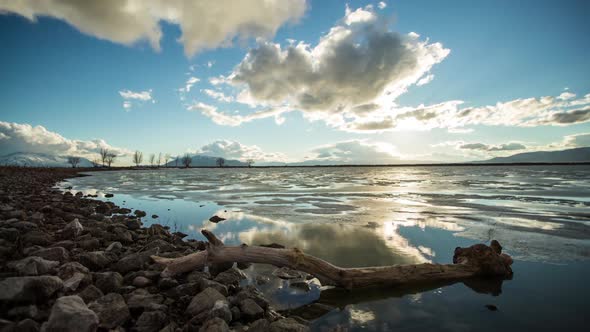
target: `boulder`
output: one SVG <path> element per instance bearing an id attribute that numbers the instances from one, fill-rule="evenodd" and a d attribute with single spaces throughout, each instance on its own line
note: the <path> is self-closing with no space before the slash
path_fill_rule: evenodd
<path id="1" fill-rule="evenodd" d="M 80 263 L 88 268 L 92 271 L 100 270 L 104 268 L 112 262 L 110 255 L 108 255 L 103 251 L 95 251 L 93 252 L 87 252 L 80 254 L 79 259 Z"/>
<path id="2" fill-rule="evenodd" d="M 29 276 L 27 277 L 11 277 L 0 281 L 0 301 L 11 302 L 23 302 L 27 303 L 40 302 L 45 300 L 51 296 L 57 291 L 62 289 L 63 283 L 61 279 L 55 276 Z"/>
<path id="3" fill-rule="evenodd" d="M 97 299 L 88 306 L 93 311 L 99 316 L 99 328 L 111 329 L 124 324 L 131 316 L 123 297 L 117 293 L 110 293 Z"/>
<path id="4" fill-rule="evenodd" d="M 210 311 L 209 314 L 209 318 L 213 318 L 217 317 L 222 319 L 227 323 L 229 324 L 232 320 L 232 313 L 226 300 L 219 300 L 217 301 L 216 301 L 213 307 Z"/>
<path id="5" fill-rule="evenodd" d="M 61 331 L 82 332 L 93 332 L 97 330 L 99 322 L 98 316 L 91 310 L 87 306 L 79 296 L 65 296 L 56 300 L 52 308 L 49 320 L 43 325 L 42 330 L 45 332 Z"/>
<path id="6" fill-rule="evenodd" d="M 230 286 L 238 287 L 240 283 L 241 280 L 246 279 L 246 277 L 241 271 L 237 269 L 232 267 L 232 268 L 220 273 L 215 277 L 214 281 L 218 282 L 224 285 L 229 287 Z"/>
<path id="7" fill-rule="evenodd" d="M 40 250 L 31 253 L 31 256 L 37 256 L 48 260 L 55 261 L 62 263 L 69 260 L 69 252 L 65 248 L 61 247 L 51 247 L 49 248 L 44 248 Z"/>
<path id="8" fill-rule="evenodd" d="M 77 262 L 71 262 L 61 265 L 58 271 L 58 275 L 64 282 L 64 289 L 67 291 L 74 291 L 92 283 L 92 277 L 88 269 L 79 263 Z"/>
<path id="9" fill-rule="evenodd" d="M 118 292 L 119 288 L 123 287 L 123 276 L 117 272 L 107 271 L 109 272 L 101 272 L 93 274 L 94 278 L 94 283 L 97 288 L 101 290 L 105 294 L 113 292 Z"/>
<path id="10" fill-rule="evenodd" d="M 34 276 L 47 274 L 52 273 L 59 264 L 59 262 L 47 260 L 40 257 L 30 256 L 20 260 L 7 263 L 7 267 L 12 270 L 16 271 L 19 275 L 28 276 Z"/>
<path id="11" fill-rule="evenodd" d="M 141 314 L 136 323 L 135 328 L 138 332 L 157 332 L 164 327 L 167 323 L 167 317 L 165 313 L 161 311 L 157 310 L 158 311 L 146 311 Z"/>
<path id="12" fill-rule="evenodd" d="M 21 332 L 36 332 L 40 330 L 40 324 L 35 321 L 32 319 L 29 318 L 22 320 L 15 325 L 14 330 L 16 332 L 16 331 Z"/>
<path id="13" fill-rule="evenodd" d="M 143 288 L 148 286 L 152 283 L 151 280 L 145 277 L 141 276 L 136 276 L 138 277 L 135 277 L 132 283 L 134 287 Z"/>
<path id="14" fill-rule="evenodd" d="M 79 293 L 78 294 L 85 302 L 86 303 L 90 303 L 103 296 L 104 295 L 102 291 L 93 285 L 89 285 L 89 286 Z"/>
<path id="15" fill-rule="evenodd" d="M 270 325 L 270 332 L 306 332 L 310 330 L 308 326 L 301 324 L 292 318 L 285 318 L 272 322 Z"/>
<path id="16" fill-rule="evenodd" d="M 147 290 L 143 289 L 138 289 L 129 295 L 127 302 L 129 309 L 133 312 L 140 312 L 144 310 L 150 311 L 151 310 L 158 310 L 163 309 L 166 307 L 162 304 L 164 301 L 164 297 L 159 294 L 150 294 Z"/>
<path id="17" fill-rule="evenodd" d="M 123 274 L 133 271 L 140 270 L 149 265 L 152 261 L 150 256 L 155 255 L 159 252 L 157 248 L 153 248 L 148 250 L 137 253 L 127 255 L 122 258 L 115 264 L 114 269 Z"/>
<path id="18" fill-rule="evenodd" d="M 252 321 L 261 318 L 264 314 L 264 310 L 253 300 L 248 298 L 241 301 L 239 305 L 241 313 L 242 318 L 248 321 Z"/>
<path id="19" fill-rule="evenodd" d="M 219 318 L 213 318 L 208 320 L 207 320 L 199 330 L 199 332 L 229 332 L 230 330 L 226 322 L 223 320 Z"/>
<path id="20" fill-rule="evenodd" d="M 65 225 L 62 231 L 62 236 L 66 237 L 67 238 L 74 238 L 80 235 L 84 229 L 84 228 L 77 218 Z"/>
<path id="21" fill-rule="evenodd" d="M 210 310 L 214 306 L 217 301 L 226 301 L 226 298 L 220 293 L 216 290 L 212 288 L 206 288 L 201 292 L 195 296 L 194 296 L 186 310 L 186 313 L 192 316 L 196 316 L 206 311 Z"/>

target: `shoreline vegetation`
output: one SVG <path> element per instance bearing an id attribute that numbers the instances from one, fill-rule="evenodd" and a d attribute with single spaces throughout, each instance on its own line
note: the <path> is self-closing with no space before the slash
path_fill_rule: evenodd
<path id="1" fill-rule="evenodd" d="M 254 285 L 246 285 L 242 282 L 245 277 L 240 269 L 249 266 L 248 259 L 223 258 L 222 252 L 234 252 L 245 247 L 224 247 L 210 232 L 209 241 L 185 240 L 186 234 L 171 231 L 169 227 L 156 224 L 144 228 L 141 218 L 147 216 L 144 211 L 121 208 L 113 203 L 97 200 L 80 192 L 74 194 L 53 188 L 55 184 L 66 179 L 84 175 L 79 172 L 97 169 L 0 167 L 0 331 L 73 331 L 80 332 L 101 330 L 132 331 L 249 331 L 308 331 L 309 320 L 335 308 L 318 303 L 305 306 L 308 311 L 292 310 L 277 313 Z M 411 292 L 418 287 L 436 287 L 461 281 L 469 286 L 473 275 L 510 277 L 511 258 L 501 254 L 501 248 L 497 242 L 490 246 L 478 245 L 467 248 L 458 248 L 455 252 L 456 265 L 439 265 L 441 278 L 430 280 L 419 274 L 420 265 L 405 266 L 401 280 L 411 279 L 411 275 L 419 275 L 417 282 L 408 282 Z M 315 268 L 335 268 L 332 278 L 340 278 L 347 283 L 347 272 L 366 281 L 363 269 L 343 269 L 318 263 L 317 258 L 302 254 L 300 259 L 285 265 L 295 268 L 305 266 L 302 270 L 313 273 Z M 208 261 L 208 271 L 194 268 L 168 273 L 175 262 L 186 262 L 188 257 L 200 257 L 196 268 Z M 472 265 L 467 273 L 444 275 L 445 266 L 456 266 L 467 262 Z M 391 273 L 379 274 L 389 267 L 365 269 L 373 271 L 368 277 L 378 281 L 366 283 L 378 285 L 381 279 L 391 277 Z M 280 272 L 287 278 L 297 273 L 304 283 L 312 275 L 282 267 Z M 280 253 L 294 250 L 252 246 L 250 250 Z M 497 292 L 477 286 L 474 291 Z M 119 170 L 123 168 L 97 168 L 101 170 Z M 426 277 L 436 265 L 429 265 Z M 489 283 L 502 285 L 496 278 Z M 387 280 L 381 284 L 392 286 Z"/>

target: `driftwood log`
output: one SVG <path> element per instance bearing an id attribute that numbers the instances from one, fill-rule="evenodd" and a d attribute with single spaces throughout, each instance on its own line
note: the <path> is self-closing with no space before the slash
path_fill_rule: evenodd
<path id="1" fill-rule="evenodd" d="M 162 277 L 169 277 L 205 267 L 231 263 L 252 263 L 269 264 L 279 267 L 286 267 L 313 275 L 325 286 L 329 285 L 348 289 L 378 286 L 397 286 L 444 281 L 464 280 L 473 277 L 497 277 L 506 278 L 512 275 L 511 265 L 512 261 L 511 257 L 502 253 L 502 248 L 496 240 L 492 240 L 490 246 L 483 244 L 478 244 L 465 248 L 456 247 L 452 264 L 424 264 L 357 268 L 341 268 L 314 256 L 308 255 L 296 248 L 286 249 L 244 245 L 238 246 L 226 246 L 211 232 L 207 230 L 202 230 L 202 234 L 209 240 L 206 250 L 201 251 L 178 258 L 152 257 L 155 262 L 167 266 L 162 272 Z"/>

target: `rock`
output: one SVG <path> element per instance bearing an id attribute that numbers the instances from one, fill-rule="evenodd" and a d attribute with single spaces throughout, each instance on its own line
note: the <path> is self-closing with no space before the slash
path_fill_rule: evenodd
<path id="1" fill-rule="evenodd" d="M 104 295 L 102 291 L 93 285 L 89 285 L 89 286 L 85 288 L 82 292 L 78 293 L 78 297 L 79 295 L 85 302 L 86 303 L 90 303 L 103 296 Z"/>
<path id="2" fill-rule="evenodd" d="M 220 293 L 225 296 L 228 296 L 229 292 L 228 291 L 228 287 L 219 283 L 215 281 L 203 278 L 199 281 L 200 289 L 212 288 L 216 290 Z"/>
<path id="3" fill-rule="evenodd" d="M 203 279 L 209 279 L 212 277 L 211 276 L 208 272 L 200 271 L 192 271 L 192 272 L 188 274 L 187 279 L 188 282 L 200 282 L 202 278 Z"/>
<path id="4" fill-rule="evenodd" d="M 129 309 L 133 312 L 140 312 L 143 310 L 156 310 L 163 309 L 166 307 L 162 304 L 164 301 L 164 297 L 159 294 L 151 294 L 144 289 L 138 289 L 129 295 L 127 302 Z"/>
<path id="5" fill-rule="evenodd" d="M 217 223 L 221 221 L 227 220 L 224 218 L 220 217 L 216 215 L 215 215 L 209 218 L 209 220 L 210 222 Z"/>
<path id="6" fill-rule="evenodd" d="M 27 318 L 17 323 L 14 328 L 14 331 L 23 332 L 35 332 L 40 331 L 40 324 L 33 320 L 34 319 Z"/>
<path id="7" fill-rule="evenodd" d="M 69 238 L 74 238 L 80 235 L 84 229 L 84 228 L 81 224 L 77 218 L 76 218 L 65 226 L 61 232 L 64 237 Z"/>
<path id="8" fill-rule="evenodd" d="M 303 281 L 293 281 L 288 285 L 292 288 L 298 289 L 303 291 L 305 292 L 309 292 L 311 289 L 310 285 L 307 282 Z"/>
<path id="9" fill-rule="evenodd" d="M 94 281 L 95 286 L 99 289 L 104 293 L 118 292 L 119 288 L 123 287 L 123 277 L 119 272 L 106 271 L 108 272 L 93 273 L 94 277 L 95 283 Z"/>
<path id="10" fill-rule="evenodd" d="M 249 327 L 248 332 L 268 332 L 270 328 L 270 322 L 266 319 L 262 318 L 264 319 L 259 319 L 252 323 Z"/>
<path id="11" fill-rule="evenodd" d="M 199 332 L 228 332 L 230 331 L 228 326 L 226 322 L 223 320 L 219 318 L 214 318 L 206 321 L 203 325 L 199 330 Z"/>
<path id="12" fill-rule="evenodd" d="M 216 301 L 226 301 L 226 297 L 214 289 L 209 287 L 205 289 L 201 292 L 195 296 L 194 296 L 186 310 L 186 313 L 192 316 L 196 316 L 202 313 L 211 309 L 215 305 Z"/>
<path id="13" fill-rule="evenodd" d="M 89 309 L 82 299 L 78 296 L 66 296 L 58 299 L 56 301 L 52 308 L 49 320 L 43 325 L 42 330 L 45 332 L 60 331 L 83 332 L 92 332 L 96 331 L 99 323 L 99 318 L 93 311 Z"/>
<path id="14" fill-rule="evenodd" d="M 140 288 L 143 288 L 148 286 L 151 284 L 151 280 L 145 277 L 141 276 L 136 276 L 138 277 L 134 278 L 133 283 L 132 281 L 133 286 Z"/>
<path id="15" fill-rule="evenodd" d="M 103 196 L 106 198 L 110 198 L 114 197 L 114 194 L 110 193 L 107 193 Z"/>
<path id="16" fill-rule="evenodd" d="M 99 298 L 90 304 L 88 307 L 98 315 L 99 319 L 99 327 L 107 329 L 111 329 L 124 324 L 131 316 L 123 297 L 119 294 L 115 293 L 110 293 Z"/>
<path id="17" fill-rule="evenodd" d="M 19 232 L 17 229 L 13 228 L 0 228 L 0 238 L 3 239 L 13 242 L 15 242 L 19 236 Z"/>
<path id="18" fill-rule="evenodd" d="M 260 275 L 258 275 L 255 277 L 255 281 L 257 285 L 263 285 L 268 283 L 269 281 L 270 283 L 270 278 L 266 276 Z"/>
<path id="19" fill-rule="evenodd" d="M 106 204 L 102 203 L 102 204 L 97 205 L 95 209 L 96 213 L 106 215 L 106 214 L 110 214 L 110 207 Z"/>
<path id="20" fill-rule="evenodd" d="M 163 290 L 165 290 L 178 286 L 179 282 L 172 278 L 161 278 L 158 283 L 158 287 Z"/>
<path id="21" fill-rule="evenodd" d="M 104 250 L 107 252 L 119 252 L 123 247 L 121 243 L 119 242 L 113 242 Z"/>
<path id="22" fill-rule="evenodd" d="M 305 332 L 309 331 L 309 327 L 298 323 L 295 319 L 289 318 L 284 318 L 273 322 L 270 325 L 270 332 Z"/>
<path id="23" fill-rule="evenodd" d="M 11 277 L 0 281 L 0 301 L 11 302 L 16 302 L 31 303 L 44 301 L 51 296 L 57 291 L 62 289 L 63 283 L 61 279 L 55 276 L 30 276 L 26 277 Z"/>
<path id="24" fill-rule="evenodd" d="M 149 249 L 159 248 L 159 252 L 161 253 L 166 252 L 173 251 L 177 248 L 176 247 L 169 243 L 163 240 L 159 239 L 152 241 L 146 245 L 146 248 Z"/>
<path id="25" fill-rule="evenodd" d="M 109 255 L 108 255 L 103 251 L 96 251 L 92 252 L 87 252 L 80 254 L 79 259 L 80 263 L 88 268 L 92 271 L 100 270 L 104 268 L 111 263 L 111 259 Z"/>
<path id="26" fill-rule="evenodd" d="M 7 267 L 15 271 L 20 275 L 27 276 L 35 276 L 39 275 L 48 274 L 54 271 L 59 264 L 59 262 L 46 260 L 40 257 L 30 256 L 20 260 L 7 263 Z"/>
<path id="27" fill-rule="evenodd" d="M 217 317 L 222 319 L 227 323 L 229 324 L 232 320 L 232 313 L 226 300 L 219 300 L 217 301 L 216 301 L 213 307 L 210 311 L 209 314 L 209 318 L 213 318 Z"/>
<path id="28" fill-rule="evenodd" d="M 138 332 L 158 332 L 167 322 L 167 317 L 165 313 L 161 311 L 144 311 L 138 319 L 136 323 L 135 327 Z"/>
<path id="29" fill-rule="evenodd" d="M 264 315 L 264 311 L 254 300 L 250 299 L 245 299 L 240 302 L 239 305 L 241 313 L 241 317 L 248 321 L 252 321 L 260 318 Z"/>
<path id="30" fill-rule="evenodd" d="M 141 220 L 137 219 L 127 219 L 125 222 L 126 227 L 131 230 L 136 230 L 141 228 L 142 227 L 142 223 Z"/>
<path id="31" fill-rule="evenodd" d="M 496 311 L 498 310 L 497 306 L 496 306 L 492 304 L 486 304 L 485 306 L 488 310 L 492 311 Z"/>
<path id="32" fill-rule="evenodd" d="M 284 279 L 291 279 L 304 278 L 303 274 L 299 272 L 286 267 L 282 267 L 277 269 L 273 271 L 273 275 L 274 275 L 279 278 Z"/>
<path id="33" fill-rule="evenodd" d="M 75 247 L 75 242 L 71 240 L 65 240 L 54 243 L 50 246 L 53 247 L 62 247 L 70 251 Z"/>
<path id="34" fill-rule="evenodd" d="M 29 256 L 36 256 L 52 261 L 57 261 L 61 263 L 69 260 L 69 252 L 65 248 L 61 247 L 53 247 L 49 248 L 45 248 L 34 252 Z"/>
<path id="35" fill-rule="evenodd" d="M 64 289 L 67 291 L 74 291 L 79 288 L 86 286 L 92 282 L 92 277 L 88 269 L 79 263 L 77 262 L 70 262 L 66 263 L 59 267 L 58 271 L 58 275 L 64 282 Z"/>
<path id="36" fill-rule="evenodd" d="M 183 296 L 194 296 L 199 292 L 201 288 L 198 283 L 185 283 L 171 289 L 165 292 L 165 296 L 175 299 L 179 299 Z"/>
<path id="37" fill-rule="evenodd" d="M 131 209 L 127 208 L 119 208 L 115 209 L 111 212 L 118 214 L 127 214 L 131 213 Z"/>
<path id="38" fill-rule="evenodd" d="M 256 288 L 256 287 L 252 285 L 248 285 L 241 290 L 235 297 L 233 304 L 239 305 L 242 301 L 246 299 L 250 299 L 257 303 L 261 308 L 266 309 L 269 307 L 269 303 L 264 297 Z"/>
<path id="39" fill-rule="evenodd" d="M 153 248 L 142 252 L 128 255 L 122 258 L 115 264 L 114 269 L 123 274 L 133 271 L 140 270 L 152 263 L 150 255 L 155 255 L 159 252 L 157 248 Z"/>
<path id="40" fill-rule="evenodd" d="M 155 214 L 154 215 L 153 213 L 152 218 L 155 219 L 159 218 L 159 216 Z"/>
<path id="41" fill-rule="evenodd" d="M 33 230 L 28 232 L 22 236 L 22 241 L 24 244 L 33 245 L 49 246 L 50 245 L 54 242 L 54 240 L 52 236 L 44 232 L 37 230 Z"/>
<path id="42" fill-rule="evenodd" d="M 237 269 L 232 267 L 232 268 L 220 273 L 215 277 L 214 281 L 218 282 L 226 286 L 233 286 L 238 287 L 239 285 L 241 280 L 246 279 L 246 277 L 241 271 Z"/>
<path id="43" fill-rule="evenodd" d="M 40 313 L 37 306 L 33 305 L 26 305 L 28 306 L 23 306 L 15 307 L 11 308 L 7 313 L 7 316 L 13 318 L 25 318 L 40 319 L 41 317 Z"/>
<path id="44" fill-rule="evenodd" d="M 142 218 L 140 217 L 145 217 L 147 215 L 145 211 L 137 210 L 135 210 L 134 213 L 137 217 Z"/>
<path id="45" fill-rule="evenodd" d="M 100 241 L 96 238 L 93 238 L 78 242 L 79 245 L 82 249 L 87 250 L 94 250 L 99 248 L 100 246 Z"/>
<path id="46" fill-rule="evenodd" d="M 159 331 L 160 332 L 176 332 L 178 325 L 174 322 L 172 322 Z"/>

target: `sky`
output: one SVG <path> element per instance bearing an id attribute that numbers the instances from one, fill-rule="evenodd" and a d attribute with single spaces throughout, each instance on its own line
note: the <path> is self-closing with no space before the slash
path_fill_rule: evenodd
<path id="1" fill-rule="evenodd" d="M 241 160 L 254 159 L 258 163 L 308 161 L 339 163 L 453 162 L 485 159 L 522 152 L 590 146 L 590 25 L 585 21 L 590 13 L 589 1 L 432 1 L 240 0 L 193 1 L 185 0 L 68 1 L 62 0 L 28 1 L 0 0 L 0 155 L 22 152 L 83 156 L 92 159 L 103 146 L 119 154 L 118 165 L 131 164 L 131 152 L 180 154 L 197 153 Z"/>

